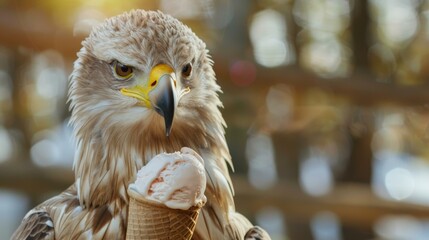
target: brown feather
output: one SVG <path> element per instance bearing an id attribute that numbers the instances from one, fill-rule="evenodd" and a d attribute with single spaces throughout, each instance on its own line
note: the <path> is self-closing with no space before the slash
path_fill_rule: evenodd
<path id="1" fill-rule="evenodd" d="M 49 216 L 47 212 L 41 211 L 35 211 L 31 212 L 24 218 L 23 223 L 20 227 L 21 231 L 16 231 L 14 235 L 10 238 L 13 239 L 21 240 L 24 239 L 28 240 L 39 239 L 54 239 L 54 232 L 52 220 Z"/>

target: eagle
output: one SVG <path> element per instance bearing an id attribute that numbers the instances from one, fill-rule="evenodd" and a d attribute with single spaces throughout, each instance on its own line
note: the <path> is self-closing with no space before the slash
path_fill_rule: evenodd
<path id="1" fill-rule="evenodd" d="M 137 171 L 156 155 L 166 152 L 173 152 L 185 147 L 191 148 L 203 158 L 207 181 L 206 191 L 207 201 L 199 216 L 193 239 L 270 239 L 262 228 L 253 225 L 242 215 L 236 212 L 233 197 L 234 192 L 228 168 L 232 163 L 225 137 L 225 123 L 220 111 L 222 104 L 218 95 L 221 91 L 212 68 L 213 63 L 204 42 L 195 35 L 191 29 L 176 19 L 159 11 L 133 10 L 106 20 L 94 28 L 83 42 L 69 80 L 68 98 L 71 114 L 70 121 L 76 142 L 76 152 L 73 167 L 76 181 L 62 193 L 47 200 L 27 213 L 11 239 L 125 239 L 129 199 L 127 192 L 128 185 L 135 180 Z"/>

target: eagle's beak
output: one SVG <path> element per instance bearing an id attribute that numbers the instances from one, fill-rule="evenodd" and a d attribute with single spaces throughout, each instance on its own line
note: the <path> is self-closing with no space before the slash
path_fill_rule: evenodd
<path id="1" fill-rule="evenodd" d="M 162 116 L 164 117 L 166 135 L 169 136 L 170 134 L 176 107 L 177 107 L 177 96 L 175 88 L 175 80 L 171 74 L 164 74 L 159 78 L 157 86 L 149 93 L 149 98 L 152 103 L 153 109 Z"/>
<path id="2" fill-rule="evenodd" d="M 174 70 L 169 66 L 165 64 L 159 64 L 152 69 L 147 80 L 142 85 L 138 85 L 131 88 L 125 88 L 121 89 L 121 93 L 124 95 L 136 98 L 145 106 L 153 109 L 164 118 L 166 135 L 169 136 L 171 131 L 174 116 L 177 105 L 176 76 L 175 78 Z"/>

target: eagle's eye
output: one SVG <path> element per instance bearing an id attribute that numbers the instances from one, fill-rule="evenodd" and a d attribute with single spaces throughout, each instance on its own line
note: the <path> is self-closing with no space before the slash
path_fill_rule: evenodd
<path id="1" fill-rule="evenodd" d="M 129 66 L 123 64 L 117 61 L 114 61 L 113 66 L 116 77 L 120 79 L 126 79 L 130 78 L 133 74 L 133 68 Z"/>
<path id="2" fill-rule="evenodd" d="M 190 76 L 192 72 L 192 65 L 193 64 L 190 63 L 186 64 L 184 67 L 183 65 L 182 72 L 182 76 L 186 78 Z"/>

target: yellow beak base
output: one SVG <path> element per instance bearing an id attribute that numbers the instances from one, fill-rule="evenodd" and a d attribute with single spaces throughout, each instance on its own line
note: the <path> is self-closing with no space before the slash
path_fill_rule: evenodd
<path id="1" fill-rule="evenodd" d="M 137 85 L 130 88 L 122 88 L 120 91 L 123 95 L 134 98 L 140 101 L 142 105 L 149 108 L 153 108 L 149 95 L 150 92 L 157 87 L 159 80 L 163 75 L 168 74 L 173 74 L 174 70 L 168 65 L 164 64 L 159 64 L 152 68 L 147 81 L 146 81 L 141 85 Z"/>
<path id="2" fill-rule="evenodd" d="M 153 109 L 164 118 L 166 134 L 168 137 L 170 134 L 177 105 L 178 98 L 176 88 L 176 81 L 174 71 L 171 67 L 165 64 L 159 64 L 152 69 L 147 80 L 141 85 L 137 85 L 130 88 L 124 88 L 120 90 L 123 95 L 135 98 L 144 106 Z"/>

